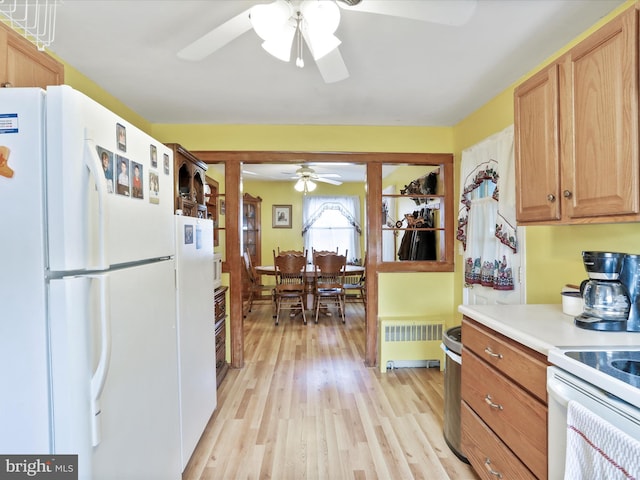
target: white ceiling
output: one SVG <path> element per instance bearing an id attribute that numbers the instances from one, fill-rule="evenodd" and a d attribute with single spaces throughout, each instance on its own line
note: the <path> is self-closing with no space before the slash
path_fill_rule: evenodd
<path id="1" fill-rule="evenodd" d="M 339 83 L 325 84 L 308 53 L 304 70 L 278 60 L 265 53 L 256 34 L 251 30 L 200 62 L 180 61 L 175 53 L 225 21 L 260 1 L 256 0 L 65 0 L 58 6 L 56 37 L 49 49 L 152 123 L 373 125 L 452 126 L 467 116 L 619 5 L 624 0 L 479 0 L 474 16 L 465 26 L 456 27 L 341 9 L 342 19 L 336 35 L 343 41 L 340 50 L 351 76 Z M 442 2 L 451 0 L 414 0 L 418 2 Z M 368 3 L 386 0 L 362 0 Z"/>

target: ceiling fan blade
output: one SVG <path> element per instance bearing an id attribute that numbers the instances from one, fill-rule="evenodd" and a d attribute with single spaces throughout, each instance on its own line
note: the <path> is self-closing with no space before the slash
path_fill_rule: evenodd
<path id="1" fill-rule="evenodd" d="M 177 55 L 181 59 L 193 61 L 199 61 L 210 55 L 230 42 L 253 28 L 252 27 L 249 16 L 249 9 L 235 16 L 195 41 L 178 52 Z"/>
<path id="2" fill-rule="evenodd" d="M 320 177 L 316 178 L 311 179 L 314 181 L 326 183 L 334 185 L 341 185 L 343 182 L 327 178 L 323 177 Z"/>
<path id="3" fill-rule="evenodd" d="M 340 178 L 340 175 L 336 173 L 319 173 L 315 175 L 319 176 L 317 177 L 332 178 Z"/>
<path id="4" fill-rule="evenodd" d="M 326 84 L 327 83 L 334 83 L 345 79 L 349 77 L 349 73 L 338 48 L 335 49 L 321 58 L 316 60 L 316 64 Z"/>
<path id="5" fill-rule="evenodd" d="M 404 18 L 412 19 L 454 26 L 461 26 L 468 22 L 474 13 L 477 5 L 477 0 L 454 0 L 426 1 L 404 0 L 385 1 L 373 0 L 363 0 L 356 5 L 351 6 L 339 1 L 336 3 L 343 9 L 348 10 L 394 16 Z"/>

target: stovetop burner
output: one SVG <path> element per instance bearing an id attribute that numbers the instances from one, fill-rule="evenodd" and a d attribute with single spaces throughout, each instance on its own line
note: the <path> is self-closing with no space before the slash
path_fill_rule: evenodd
<path id="1" fill-rule="evenodd" d="M 565 355 L 601 372 L 636 388 L 640 389 L 640 350 L 621 351 L 617 350 L 613 351 L 605 350 L 593 350 L 591 351 L 564 351 Z"/>

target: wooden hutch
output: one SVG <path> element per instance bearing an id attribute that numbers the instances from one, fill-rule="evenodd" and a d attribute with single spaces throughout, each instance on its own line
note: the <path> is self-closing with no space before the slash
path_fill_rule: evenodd
<path id="1" fill-rule="evenodd" d="M 173 150 L 174 162 L 174 202 L 175 210 L 181 210 L 183 215 L 203 218 L 207 218 L 207 209 L 205 199 L 205 183 L 206 185 L 205 173 L 208 166 L 179 144 L 165 144 Z"/>

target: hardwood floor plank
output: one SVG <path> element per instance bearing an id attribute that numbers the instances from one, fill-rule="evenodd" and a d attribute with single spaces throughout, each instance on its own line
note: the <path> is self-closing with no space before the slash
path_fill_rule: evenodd
<path id="1" fill-rule="evenodd" d="M 377 368 L 367 368 L 364 364 L 365 327 L 362 304 L 347 304 L 345 325 L 337 315 L 323 316 L 317 325 L 313 322 L 303 325 L 300 317 L 282 317 L 279 326 L 274 325 L 269 305 L 255 305 L 245 320 L 245 368 L 230 370 L 218 391 L 218 405 L 183 475 L 183 480 L 256 479 L 382 479 L 477 480 L 475 473 L 449 450 L 442 436 L 443 408 L 443 373 L 436 368 L 406 368 L 380 373 Z"/>

